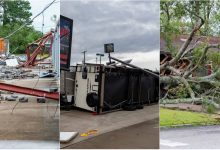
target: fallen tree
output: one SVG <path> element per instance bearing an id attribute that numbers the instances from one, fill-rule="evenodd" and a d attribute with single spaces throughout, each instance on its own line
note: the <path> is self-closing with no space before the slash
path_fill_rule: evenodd
<path id="1" fill-rule="evenodd" d="M 220 49 L 220 43 L 213 44 L 207 43 L 202 43 L 204 45 L 200 48 L 202 52 L 196 60 L 194 56 L 192 56 L 194 51 L 196 51 L 201 43 L 200 39 L 194 40 L 194 43 L 192 42 L 196 35 L 196 34 L 205 23 L 204 19 L 197 14 L 193 13 L 198 19 L 196 25 L 190 33 L 188 37 L 180 48 L 177 52 L 175 56 L 172 57 L 168 62 L 166 57 L 161 61 L 160 70 L 161 74 L 160 78 L 161 90 L 167 93 L 162 92 L 163 94 L 161 98 L 161 104 L 170 103 L 190 103 L 194 104 L 196 102 L 201 102 L 205 99 L 209 104 L 213 104 L 216 108 L 220 108 L 219 107 L 218 103 L 220 99 L 220 70 L 219 68 L 209 75 L 200 77 L 194 76 L 193 75 L 199 67 L 203 65 L 206 60 L 208 52 L 212 49 Z M 184 87 L 186 93 L 184 96 L 178 95 L 178 89 L 180 86 Z M 183 67 L 182 67 L 177 64 L 182 63 L 181 60 L 188 60 L 189 63 Z M 165 74 L 165 72 L 169 72 L 169 74 Z M 170 96 L 174 93 L 174 97 Z"/>

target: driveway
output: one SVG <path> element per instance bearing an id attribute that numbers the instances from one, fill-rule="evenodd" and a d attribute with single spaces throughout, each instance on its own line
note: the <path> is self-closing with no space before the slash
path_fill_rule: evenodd
<path id="1" fill-rule="evenodd" d="M 189 127 L 170 129 L 161 129 L 160 132 L 160 148 L 163 149 L 186 149 L 190 148 L 197 149 L 209 149 L 220 148 L 220 144 L 219 140 L 220 134 L 220 126 L 218 125 L 214 126 L 207 126 L 193 127 Z"/>

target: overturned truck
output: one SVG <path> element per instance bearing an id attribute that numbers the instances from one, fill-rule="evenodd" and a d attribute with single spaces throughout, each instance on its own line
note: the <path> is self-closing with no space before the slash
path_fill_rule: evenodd
<path id="1" fill-rule="evenodd" d="M 149 104 L 157 103 L 159 99 L 159 73 L 151 72 L 153 71 L 143 69 L 110 56 L 110 53 L 114 52 L 114 43 L 104 44 L 105 53 L 109 53 L 109 61 L 108 65 L 98 64 L 91 64 L 85 63 L 85 51 L 84 56 L 83 64 L 79 64 L 75 66 L 70 67 L 70 60 L 72 40 L 72 34 L 73 20 L 64 16 L 61 16 L 60 23 L 60 64 L 61 68 L 60 95 L 61 108 L 70 108 L 70 106 L 73 106 L 100 114 L 106 112 L 122 109 L 129 110 L 141 109 L 144 105 Z M 115 64 L 113 64 L 111 60 L 121 63 L 124 66 L 118 66 Z"/>
<path id="2" fill-rule="evenodd" d="M 61 93 L 61 106 L 66 106 L 69 104 L 73 106 L 100 114 L 101 113 L 122 109 L 129 110 L 141 109 L 145 105 L 158 103 L 159 97 L 159 78 L 151 74 L 151 71 L 148 70 L 148 73 L 136 68 L 113 66 L 109 66 L 97 64 L 86 64 L 86 71 L 84 65 L 79 64 L 71 68 L 71 71 L 61 71 L 61 82 L 64 85 L 61 85 L 61 89 L 65 89 Z"/>

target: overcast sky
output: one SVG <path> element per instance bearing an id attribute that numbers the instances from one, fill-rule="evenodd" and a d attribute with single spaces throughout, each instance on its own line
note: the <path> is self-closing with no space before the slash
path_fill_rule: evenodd
<path id="1" fill-rule="evenodd" d="M 43 30 L 45 34 L 46 33 L 50 31 L 52 27 L 54 28 L 56 23 L 54 23 L 51 19 L 52 16 L 55 15 L 57 16 L 57 20 L 59 20 L 60 12 L 60 4 L 59 0 L 55 0 L 57 1 L 47 9 L 44 13 L 44 26 Z M 27 0 L 29 1 L 31 6 L 32 18 L 44 9 L 47 5 L 53 1 L 54 0 Z M 41 15 L 35 19 L 32 24 L 36 30 L 42 31 L 43 16 Z"/>
<path id="2" fill-rule="evenodd" d="M 83 50 L 87 50 L 87 58 L 86 56 L 88 62 L 95 62 L 96 58 L 95 53 L 104 53 L 104 43 L 114 43 L 115 47 L 115 52 L 111 55 L 123 60 L 133 59 L 132 63 L 141 67 L 146 68 L 153 70 L 159 69 L 159 37 L 160 29 L 159 25 L 160 21 L 159 14 L 159 1 L 109 1 L 105 2 L 99 1 L 67 1 L 63 0 L 65 1 L 61 1 L 61 15 L 63 15 L 74 20 L 73 26 L 73 39 L 71 61 L 72 66 L 77 62 L 81 62 L 83 57 L 81 53 Z M 104 59 L 106 62 L 107 58 L 107 54 Z"/>

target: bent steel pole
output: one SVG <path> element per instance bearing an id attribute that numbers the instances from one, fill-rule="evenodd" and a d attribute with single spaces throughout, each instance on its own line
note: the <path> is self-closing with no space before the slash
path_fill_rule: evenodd
<path id="1" fill-rule="evenodd" d="M 159 75 L 150 71 L 144 69 L 134 65 L 130 64 L 118 59 L 111 56 L 109 56 L 109 58 L 119 62 L 126 65 L 131 67 L 134 68 L 138 69 L 146 73 L 148 73 L 158 78 L 159 78 Z"/>
<path id="2" fill-rule="evenodd" d="M 24 87 L 13 85 L 12 84 L 0 83 L 0 90 L 8 91 L 18 93 L 29 95 L 48 98 L 58 101 L 59 101 L 59 93 L 57 92 L 50 92 L 36 89 Z"/>

